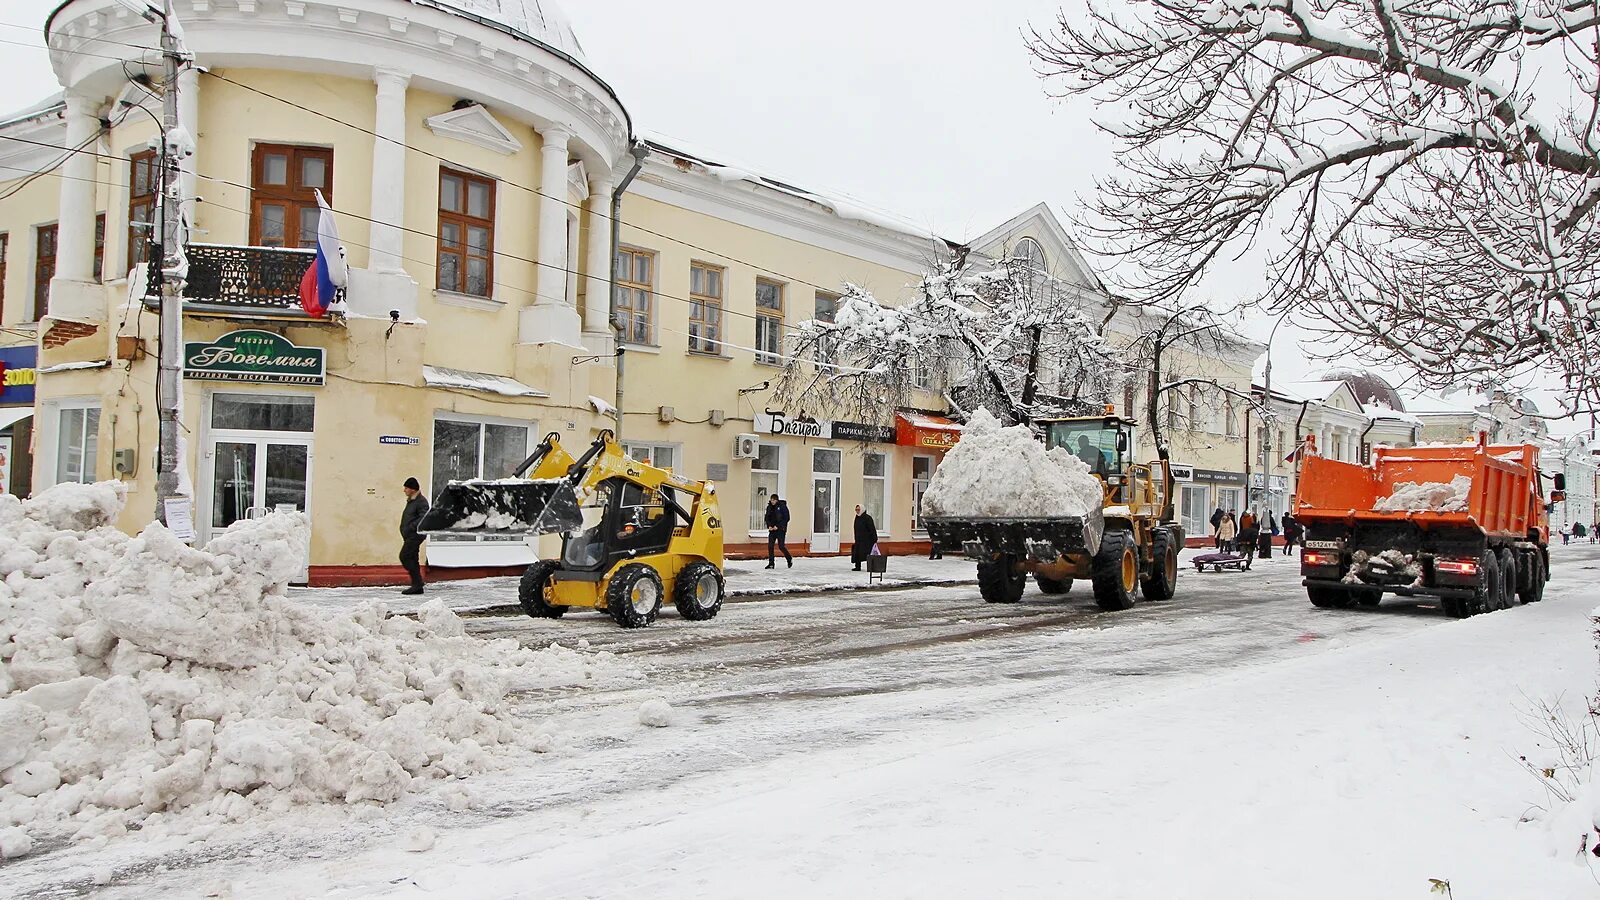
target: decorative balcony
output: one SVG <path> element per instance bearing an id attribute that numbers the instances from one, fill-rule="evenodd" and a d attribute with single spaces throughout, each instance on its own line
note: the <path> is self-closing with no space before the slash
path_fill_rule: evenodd
<path id="1" fill-rule="evenodd" d="M 186 310 L 242 315 L 257 314 L 275 317 L 307 317 L 300 305 L 299 290 L 302 277 L 315 258 L 315 251 L 309 249 L 244 246 L 192 243 L 187 248 L 189 271 L 183 293 Z M 158 297 L 152 288 L 147 300 L 153 304 Z"/>

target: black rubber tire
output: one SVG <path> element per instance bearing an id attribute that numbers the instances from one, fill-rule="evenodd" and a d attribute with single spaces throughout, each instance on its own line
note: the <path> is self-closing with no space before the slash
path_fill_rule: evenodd
<path id="1" fill-rule="evenodd" d="M 1134 605 L 1138 579 L 1137 549 L 1132 535 L 1129 531 L 1119 530 L 1106 532 L 1102 538 L 1100 549 L 1091 563 L 1091 575 L 1095 599 L 1101 610 L 1116 611 L 1129 609 Z M 1129 575 L 1130 557 L 1132 576 Z"/>
<path id="2" fill-rule="evenodd" d="M 1176 583 L 1178 575 L 1178 552 L 1172 532 L 1166 529 L 1159 529 L 1154 532 L 1152 544 L 1152 560 L 1150 576 L 1141 580 L 1141 588 L 1143 596 L 1146 600 L 1161 601 L 1170 599 L 1175 595 Z"/>
<path id="3" fill-rule="evenodd" d="M 1308 598 L 1313 605 L 1319 608 L 1330 609 L 1344 609 L 1350 607 L 1352 600 L 1351 592 L 1340 588 L 1313 586 L 1307 586 L 1307 592 Z"/>
<path id="4" fill-rule="evenodd" d="M 547 603 L 544 598 L 544 590 L 551 575 L 560 569 L 560 562 L 552 560 L 540 560 L 532 564 L 524 573 L 519 583 L 518 598 L 525 613 L 531 617 L 556 619 L 561 617 L 569 610 L 568 606 Z"/>
<path id="5" fill-rule="evenodd" d="M 606 591 L 607 609 L 619 626 L 626 628 L 637 628 L 647 626 L 654 622 L 661 608 L 664 592 L 660 576 L 653 567 L 643 564 L 635 563 L 622 566 L 612 577 Z M 636 594 L 646 601 L 646 609 L 640 610 L 635 606 Z M 648 594 L 653 591 L 654 603 L 648 602 Z"/>
<path id="6" fill-rule="evenodd" d="M 1444 614 L 1453 619 L 1463 619 L 1472 614 L 1465 599 L 1458 597 L 1441 597 L 1439 603 L 1444 609 Z"/>
<path id="7" fill-rule="evenodd" d="M 1482 576 L 1482 586 L 1475 592 L 1474 596 L 1466 600 L 1468 616 L 1494 611 L 1497 607 L 1497 599 L 1501 593 L 1500 574 L 1497 554 L 1492 550 L 1488 550 L 1480 559 L 1480 569 Z"/>
<path id="8" fill-rule="evenodd" d="M 1356 604 L 1367 607 L 1376 607 L 1380 605 L 1383 595 L 1383 591 L 1375 589 L 1357 591 L 1353 593 L 1353 599 Z"/>
<path id="9" fill-rule="evenodd" d="M 1501 589 L 1500 609 L 1510 609 L 1517 605 L 1516 594 L 1516 588 L 1520 574 L 1517 564 L 1517 556 L 1510 548 L 1502 548 L 1498 553 L 1501 572 Z"/>
<path id="10" fill-rule="evenodd" d="M 692 621 L 705 621 L 714 618 L 722 607 L 725 597 L 725 585 L 722 573 L 714 564 L 702 560 L 691 563 L 682 569 L 676 578 L 673 596 L 675 607 L 683 618 Z M 708 599 L 705 594 L 705 584 L 714 585 L 713 595 Z"/>
<path id="11" fill-rule="evenodd" d="M 1069 592 L 1073 584 L 1073 579 L 1069 578 L 1057 580 L 1035 573 L 1033 577 L 1040 592 L 1047 595 L 1064 595 Z"/>
<path id="12" fill-rule="evenodd" d="M 1519 594 L 1519 599 L 1524 603 L 1533 603 L 1542 600 L 1545 585 L 1548 578 L 1548 574 L 1542 549 L 1535 549 L 1527 554 L 1524 560 L 1529 569 L 1529 578 L 1530 586 L 1528 590 Z"/>
<path id="13" fill-rule="evenodd" d="M 1016 603 L 1021 599 L 1026 585 L 1026 573 L 1017 571 L 1010 557 L 1002 557 L 996 561 L 978 564 L 977 577 L 980 593 L 984 600 L 991 603 Z"/>

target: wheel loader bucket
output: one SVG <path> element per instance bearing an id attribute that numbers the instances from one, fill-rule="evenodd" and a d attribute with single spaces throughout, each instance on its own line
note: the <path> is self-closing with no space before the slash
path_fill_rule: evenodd
<path id="1" fill-rule="evenodd" d="M 419 525 L 419 531 L 426 533 L 478 534 L 549 534 L 581 528 L 582 518 L 575 489 L 565 478 L 544 480 L 453 481 L 433 499 L 433 505 Z"/>

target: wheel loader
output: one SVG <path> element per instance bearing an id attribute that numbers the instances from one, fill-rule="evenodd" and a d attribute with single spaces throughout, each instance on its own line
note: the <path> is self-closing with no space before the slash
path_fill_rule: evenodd
<path id="1" fill-rule="evenodd" d="M 1146 599 L 1165 600 L 1174 596 L 1178 570 L 1178 554 L 1184 543 L 1183 528 L 1173 520 L 1173 481 L 1165 450 L 1158 461 L 1140 465 L 1130 460 L 1135 421 L 1107 415 L 1050 419 L 1037 422 L 1048 448 L 1062 448 L 1081 457 L 1102 485 L 1104 507 L 1085 516 L 1046 518 L 1008 517 L 925 517 L 930 539 L 942 552 L 961 553 L 976 561 L 980 593 L 988 603 L 1014 603 L 1021 599 L 1029 573 L 1043 594 L 1066 595 L 1075 580 L 1090 579 L 1096 604 L 1107 611 L 1131 608 L 1140 592 Z"/>
<path id="2" fill-rule="evenodd" d="M 621 627 L 636 628 L 652 624 L 664 602 L 671 602 L 685 619 L 702 622 L 718 615 L 725 597 L 723 528 L 714 484 L 690 480 L 625 456 L 610 430 L 603 431 L 577 461 L 561 448 L 558 433 L 549 433 L 507 480 L 453 481 L 440 492 L 418 529 L 426 534 L 563 535 L 560 559 L 533 562 L 521 578 L 518 597 L 523 610 L 532 617 L 559 618 L 574 606 L 606 610 Z"/>

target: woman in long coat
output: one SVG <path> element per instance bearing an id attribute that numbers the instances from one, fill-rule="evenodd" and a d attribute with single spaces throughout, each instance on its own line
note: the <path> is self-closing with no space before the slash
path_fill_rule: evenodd
<path id="1" fill-rule="evenodd" d="M 855 508 L 854 531 L 854 542 L 852 547 L 851 558 L 856 571 L 861 570 L 861 563 L 869 557 L 879 538 L 873 518 L 858 505 Z"/>

